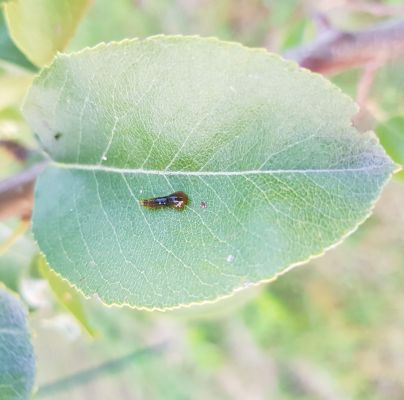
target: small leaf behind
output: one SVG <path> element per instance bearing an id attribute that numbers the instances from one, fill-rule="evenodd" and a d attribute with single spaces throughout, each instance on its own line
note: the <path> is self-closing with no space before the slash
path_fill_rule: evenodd
<path id="1" fill-rule="evenodd" d="M 48 282 L 59 303 L 69 311 L 80 324 L 80 325 L 91 337 L 95 337 L 95 333 L 87 318 L 80 300 L 81 295 L 71 286 L 50 268 L 42 256 L 39 256 L 37 260 L 40 273 Z"/>
<path id="2" fill-rule="evenodd" d="M 0 59 L 10 62 L 32 71 L 37 71 L 37 67 L 31 63 L 19 49 L 15 45 L 9 36 L 8 31 L 2 10 L 0 8 Z"/>
<path id="3" fill-rule="evenodd" d="M 23 306 L 17 297 L 3 287 L 0 287 L 0 400 L 16 400 L 29 398 L 33 387 L 35 370 L 35 363 L 34 356 L 27 325 L 27 315 Z"/>
<path id="4" fill-rule="evenodd" d="M 38 66 L 42 66 L 50 62 L 56 53 L 64 49 L 73 35 L 83 15 L 90 4 L 91 0 L 18 0 L 18 1 L 6 3 L 4 9 L 11 37 L 18 47 L 27 57 L 31 62 Z"/>
<path id="5" fill-rule="evenodd" d="M 387 152 L 393 160 L 399 164 L 404 168 L 404 116 L 400 115 L 392 118 L 382 123 L 377 126 L 376 131 L 381 143 Z M 397 175 L 400 179 L 404 179 L 404 171 L 400 171 Z"/>

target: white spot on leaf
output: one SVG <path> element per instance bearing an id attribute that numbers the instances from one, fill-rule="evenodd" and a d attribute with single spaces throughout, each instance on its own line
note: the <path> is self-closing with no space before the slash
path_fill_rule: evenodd
<path id="1" fill-rule="evenodd" d="M 235 261 L 235 256 L 233 255 L 228 255 L 226 259 L 227 262 L 232 263 Z"/>

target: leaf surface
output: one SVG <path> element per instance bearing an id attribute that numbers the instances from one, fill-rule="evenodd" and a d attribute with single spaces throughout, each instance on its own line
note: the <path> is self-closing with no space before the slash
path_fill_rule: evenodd
<path id="1" fill-rule="evenodd" d="M 69 42 L 75 31 L 80 20 L 90 4 L 90 0 L 19 0 L 14 2 L 6 3 L 4 7 L 6 17 L 10 34 L 13 40 L 19 48 L 27 57 L 32 62 L 38 66 L 42 66 L 50 62 L 56 53 L 63 50 Z"/>
<path id="2" fill-rule="evenodd" d="M 0 59 L 10 62 L 32 71 L 36 71 L 37 69 L 14 44 L 9 35 L 8 31 L 2 10 L 0 8 Z"/>
<path id="3" fill-rule="evenodd" d="M 26 321 L 27 317 L 26 312 L 21 303 L 14 295 L 3 287 L 0 287 L 0 399 L 7 400 L 28 399 L 30 395 L 34 381 L 35 363 L 33 351 Z"/>
<path id="4" fill-rule="evenodd" d="M 304 262 L 337 243 L 367 217 L 384 184 L 395 167 L 372 133 L 360 135 L 350 122 L 357 106 L 326 80 L 263 50 L 248 49 L 236 44 L 194 37 L 158 37 L 141 41 L 134 40 L 98 46 L 70 56 L 60 55 L 34 82 L 24 108 L 25 116 L 53 161 L 38 180 L 33 221 L 34 234 L 51 267 L 88 296 L 97 295 L 106 303 L 163 309 L 216 299 L 264 280 L 272 279 L 287 268 Z M 184 211 L 169 209 L 152 210 L 142 206 L 139 200 L 168 194 L 183 190 L 191 201 Z"/>
<path id="5" fill-rule="evenodd" d="M 59 303 L 71 313 L 83 329 L 89 336 L 94 337 L 96 334 L 88 320 L 82 305 L 79 293 L 49 267 L 43 257 L 41 255 L 37 261 L 39 270 L 41 274 L 48 282 L 53 292 Z"/>
<path id="6" fill-rule="evenodd" d="M 376 131 L 381 143 L 386 151 L 393 160 L 404 168 L 404 115 L 399 115 L 391 118 L 381 123 L 377 126 Z M 404 172 L 402 169 L 396 176 L 400 178 L 400 179 L 404 179 Z"/>

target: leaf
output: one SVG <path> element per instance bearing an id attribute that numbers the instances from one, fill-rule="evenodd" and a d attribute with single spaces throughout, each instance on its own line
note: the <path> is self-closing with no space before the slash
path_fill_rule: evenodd
<path id="1" fill-rule="evenodd" d="M 1 256 L 9 251 L 12 246 L 26 233 L 30 226 L 30 222 L 25 219 L 21 219 L 23 220 L 20 220 L 12 231 L 10 235 L 4 241 L 0 243 L 0 256 Z"/>
<path id="2" fill-rule="evenodd" d="M 386 115 L 388 117 L 392 117 L 396 115 L 404 115 L 404 58 L 400 58 L 395 61 L 382 66 L 376 75 L 374 83 L 372 85 L 370 96 L 372 101 L 376 103 L 379 110 L 378 114 Z"/>
<path id="3" fill-rule="evenodd" d="M 0 85 L 1 89 L 0 94 L 0 111 L 20 103 L 26 92 L 32 82 L 33 78 L 32 76 L 24 73 L 16 73 L 10 74 L 0 74 Z"/>
<path id="4" fill-rule="evenodd" d="M 11 107 L 0 110 L 0 140 L 11 140 L 16 141 L 23 144 L 27 147 L 33 147 L 35 144 L 32 134 L 29 128 L 17 107 Z M 0 169 L 1 171 L 0 176 L 2 177 L 16 172 L 16 169 L 9 171 L 5 169 L 2 162 L 0 160 Z M 18 169 L 22 169 L 20 164 Z M 9 157 L 13 157 L 10 153 Z M 1 77 L 0 80 L 1 83 Z"/>
<path id="5" fill-rule="evenodd" d="M 42 66 L 50 62 L 56 53 L 64 49 L 73 35 L 82 17 L 90 4 L 91 0 L 21 0 L 3 5 L 11 37 L 16 44 L 29 60 L 38 66 Z"/>
<path id="6" fill-rule="evenodd" d="M 21 277 L 28 267 L 35 249 L 34 244 L 27 235 L 25 235 L 17 240 L 5 254 L 0 255 L 0 282 L 12 290 L 17 291 L 20 284 Z M 3 245 L 12 234 L 14 229 L 2 222 L 0 222 L 0 245 Z"/>
<path id="7" fill-rule="evenodd" d="M 128 37 L 144 37 L 149 36 L 157 31 L 165 30 L 159 21 L 164 18 L 165 11 L 165 7 L 169 7 L 172 12 L 175 5 L 173 2 L 171 5 L 153 2 L 154 3 L 145 3 L 140 7 L 132 1 L 124 0 L 98 0 L 94 2 L 86 16 L 80 24 L 73 38 L 69 45 L 69 50 L 80 50 L 88 46 L 93 46 L 100 42 L 106 42 L 114 40 L 121 40 Z"/>
<path id="8" fill-rule="evenodd" d="M 21 303 L 17 298 L 4 288 L 0 287 L 0 399 L 4 400 L 23 399 L 29 398 L 34 381 L 35 367 L 35 363 L 33 351 L 26 321 L 27 317 L 26 312 Z"/>
<path id="9" fill-rule="evenodd" d="M 37 260 L 39 269 L 41 274 L 48 282 L 59 303 L 69 311 L 79 323 L 82 328 L 92 337 L 95 337 L 95 332 L 88 321 L 80 300 L 80 296 L 74 288 L 72 287 L 50 268 L 42 256 Z"/>
<path id="10" fill-rule="evenodd" d="M 24 68 L 32 71 L 36 71 L 37 67 L 32 64 L 25 56 L 15 45 L 9 36 L 8 31 L 2 10 L 0 10 L 0 59 L 7 61 L 20 66 Z"/>
<path id="11" fill-rule="evenodd" d="M 237 44 L 196 37 L 160 36 L 141 41 L 132 40 L 104 45 L 69 56 L 61 55 L 35 80 L 24 107 L 25 116 L 53 161 L 37 181 L 33 223 L 34 235 L 52 268 L 87 296 L 97 295 L 107 304 L 124 304 L 147 309 L 163 309 L 214 300 L 254 284 L 275 278 L 279 273 L 321 254 L 354 230 L 367 216 L 395 167 L 372 134 L 359 134 L 352 125 L 351 118 L 356 111 L 354 103 L 327 80 L 263 50 L 247 49 Z M 172 209 L 151 210 L 140 205 L 140 199 L 170 194 L 175 191 L 185 191 L 191 202 L 183 212 Z"/>
<path id="12" fill-rule="evenodd" d="M 392 118 L 382 123 L 377 126 L 376 131 L 381 143 L 391 158 L 396 162 L 404 167 L 404 116 L 400 115 Z M 402 171 L 396 175 L 401 178 L 404 178 L 404 171 Z"/>

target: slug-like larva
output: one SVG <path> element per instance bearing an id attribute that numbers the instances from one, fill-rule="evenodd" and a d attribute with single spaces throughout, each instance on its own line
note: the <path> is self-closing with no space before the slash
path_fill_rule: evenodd
<path id="1" fill-rule="evenodd" d="M 189 200 L 187 195 L 183 191 L 179 191 L 171 194 L 167 196 L 159 197 L 148 199 L 140 200 L 140 205 L 150 208 L 159 208 L 166 207 L 173 208 L 179 210 L 183 210 L 188 203 Z"/>

